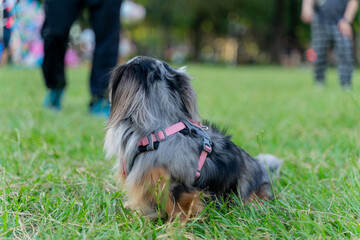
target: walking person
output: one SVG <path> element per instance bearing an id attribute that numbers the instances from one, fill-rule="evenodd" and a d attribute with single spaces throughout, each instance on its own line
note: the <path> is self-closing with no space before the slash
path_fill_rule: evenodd
<path id="1" fill-rule="evenodd" d="M 311 23 L 312 49 L 315 55 L 314 68 L 315 82 L 320 85 L 325 85 L 326 57 L 327 49 L 333 40 L 337 57 L 337 63 L 340 83 L 343 88 L 350 89 L 352 84 L 352 75 L 354 67 L 353 35 L 352 24 L 358 9 L 358 0 L 303 0 L 301 16 L 303 22 L 307 23 Z"/>
<path id="2" fill-rule="evenodd" d="M 61 102 L 66 86 L 66 80 L 64 66 L 64 59 L 67 47 L 69 33 L 71 26 L 84 8 L 87 7 L 90 13 L 90 22 L 95 34 L 95 48 L 93 56 L 92 67 L 90 78 L 90 84 L 91 100 L 89 106 L 89 112 L 94 115 L 108 117 L 110 110 L 110 105 L 107 99 L 107 88 L 109 80 L 109 72 L 117 63 L 119 41 L 120 23 L 120 8 L 122 0 L 44 0 L 45 19 L 41 33 L 44 40 L 44 59 L 42 67 L 45 82 L 48 92 L 43 103 L 45 107 L 57 110 L 61 110 Z"/>
<path id="3" fill-rule="evenodd" d="M 0 61 L 0 65 L 6 65 L 11 58 L 10 38 L 11 38 L 12 29 L 14 22 L 14 17 L 13 10 L 15 6 L 16 2 L 16 0 L 5 0 L 0 2 L 0 10 L 2 15 L 0 18 L 0 27 L 3 29 L 0 29 L 1 33 L 0 34 L 0 40 L 2 40 L 3 45 L 3 49 L 1 54 L 0 55 L 1 56 Z"/>

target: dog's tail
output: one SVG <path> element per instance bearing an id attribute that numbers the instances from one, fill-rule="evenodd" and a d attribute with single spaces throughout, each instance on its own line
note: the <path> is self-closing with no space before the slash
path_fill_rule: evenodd
<path id="1" fill-rule="evenodd" d="M 271 154 L 259 154 L 256 158 L 260 163 L 264 165 L 267 170 L 268 168 L 268 170 L 272 176 L 278 176 L 280 172 L 280 168 L 283 161 L 283 160 L 278 158 L 275 156 Z"/>

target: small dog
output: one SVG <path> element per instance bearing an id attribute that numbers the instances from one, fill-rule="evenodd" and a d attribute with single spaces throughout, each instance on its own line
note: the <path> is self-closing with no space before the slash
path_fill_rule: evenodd
<path id="1" fill-rule="evenodd" d="M 273 199 L 271 187 L 269 172 L 277 172 L 282 162 L 272 155 L 263 154 L 257 159 L 250 156 L 246 151 L 235 145 L 225 133 L 212 126 L 206 127 L 198 123 L 199 119 L 196 94 L 191 84 L 189 75 L 185 72 L 185 68 L 173 69 L 166 63 L 159 60 L 147 57 L 135 57 L 124 65 L 120 66 L 113 71 L 109 87 L 109 92 L 111 107 L 104 148 L 108 157 L 117 156 L 117 167 L 126 191 L 129 208 L 140 210 L 147 216 L 158 216 L 159 212 L 167 214 L 169 218 L 173 219 L 178 216 L 182 219 L 197 215 L 204 209 L 203 196 L 208 196 L 212 199 L 220 199 L 234 193 L 239 195 L 243 202 L 258 200 L 269 200 Z"/>

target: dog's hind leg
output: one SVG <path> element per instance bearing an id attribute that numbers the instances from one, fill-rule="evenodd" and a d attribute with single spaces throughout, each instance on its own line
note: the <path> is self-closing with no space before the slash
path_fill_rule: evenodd
<path id="1" fill-rule="evenodd" d="M 257 177 L 262 176 L 262 183 L 247 196 L 246 200 L 249 202 L 257 201 L 262 200 L 264 201 L 273 200 L 274 198 L 272 191 L 271 179 L 276 178 L 279 174 L 280 168 L 283 160 L 279 159 L 276 157 L 270 154 L 260 154 L 254 159 L 257 159 L 260 166 L 261 175 L 259 172 Z"/>
<path id="2" fill-rule="evenodd" d="M 249 202 L 254 202 L 269 201 L 273 200 L 273 196 L 271 192 L 271 187 L 270 183 L 265 183 L 259 187 L 260 188 L 254 191 L 250 194 L 249 195 L 246 200 Z"/>

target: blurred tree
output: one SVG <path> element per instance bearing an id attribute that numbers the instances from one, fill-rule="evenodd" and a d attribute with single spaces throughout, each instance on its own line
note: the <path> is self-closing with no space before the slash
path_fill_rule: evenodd
<path id="1" fill-rule="evenodd" d="M 203 61 L 203 49 L 208 46 L 218 38 L 226 39 L 231 38 L 238 42 L 236 63 L 246 63 L 262 61 L 256 54 L 264 56 L 273 63 L 280 63 L 284 55 L 290 55 L 295 48 L 300 53 L 309 47 L 310 37 L 310 27 L 300 22 L 301 0 L 231 0 L 219 1 L 197 0 L 137 0 L 136 2 L 145 6 L 147 13 L 145 22 L 130 30 L 137 36 L 135 40 L 143 53 L 150 53 L 154 56 L 169 59 L 171 55 L 168 50 L 184 43 L 190 46 L 189 58 L 194 61 Z M 254 47 L 259 50 L 252 51 Z"/>
<path id="2" fill-rule="evenodd" d="M 185 43 L 189 49 L 188 58 L 194 61 L 204 60 L 204 47 L 214 47 L 214 41 L 219 38 L 226 39 L 230 38 L 236 40 L 238 47 L 233 51 L 237 51 L 236 63 L 247 63 L 264 61 L 253 55 L 263 55 L 273 63 L 280 63 L 284 54 L 290 54 L 292 48 L 301 51 L 308 48 L 310 39 L 309 27 L 299 20 L 302 0 L 229 0 L 219 1 L 197 0 L 136 0 L 136 2 L 145 6 L 147 14 L 145 21 L 134 26 L 125 26 L 124 30 L 129 30 L 138 47 L 141 54 L 148 54 L 169 60 L 171 56 L 169 49 L 173 49 L 177 46 Z M 83 27 L 89 27 L 89 15 L 86 10 L 81 15 L 77 22 Z M 37 0 L 42 2 L 45 0 Z"/>
<path id="3" fill-rule="evenodd" d="M 284 30 L 285 32 L 284 26 L 285 28 L 284 24 L 285 8 L 286 8 L 284 0 L 276 0 L 272 3 L 274 3 L 273 8 L 274 8 L 273 21 L 274 26 L 273 27 L 274 31 L 274 35 L 271 52 L 272 60 L 273 62 L 280 63 L 281 59 L 281 55 L 283 46 Z"/>

